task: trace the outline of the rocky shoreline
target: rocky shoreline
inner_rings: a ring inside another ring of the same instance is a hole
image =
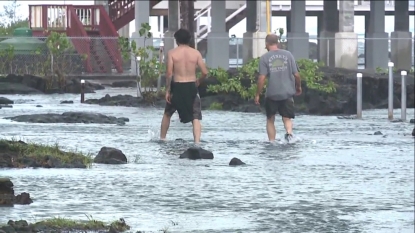
[[[48,114],[40,114],[20,115],[12,117],[7,117],[2,119],[8,119],[16,122],[39,123],[74,123],[95,124],[108,124],[125,125],[130,119],[123,117],[116,118],[118,117],[109,116],[102,114],[97,113],[79,112],[65,112],[61,114],[46,113]]]
[[[5,77],[0,77],[0,94],[45,94],[68,93],[77,94],[81,93],[81,80],[78,78],[65,79],[65,84],[63,88],[57,88],[54,86],[51,87],[46,78],[30,75],[20,75],[10,74]],[[102,90],[106,88],[102,85],[89,82],[85,82],[84,93],[95,93],[96,90]]]
[[[27,143],[22,141],[4,140],[0,140],[0,168],[87,168],[92,162],[91,156],[76,152],[66,152],[61,150],[57,145],[53,146],[44,145],[31,143]]]
[[[74,220],[56,217],[33,223],[30,223],[25,220],[16,220],[18,221],[9,220],[6,225],[0,226],[0,232],[3,233],[30,233],[41,232],[45,233],[68,232],[89,232],[112,233],[118,233],[125,232],[130,230],[130,226],[122,218],[109,224],[107,224],[101,221],[90,218],[86,220]]]

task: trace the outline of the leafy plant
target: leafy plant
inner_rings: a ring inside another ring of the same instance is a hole
[[[336,92],[336,87],[335,83],[331,80],[324,80],[324,73],[320,71],[320,68],[325,64],[321,62],[316,63],[311,60],[307,59],[301,59],[297,61],[297,65],[299,66],[299,72],[302,79],[306,84],[307,88],[317,90],[326,93],[331,93]]]
[[[155,82],[159,77],[164,69],[164,65],[159,61],[157,56],[155,56],[157,50],[152,46],[146,45],[146,41],[152,38],[151,27],[148,23],[142,23],[139,32],[140,37],[143,37],[144,43],[144,47],[137,47],[137,43],[133,40],[130,42],[128,38],[120,37],[119,42],[120,51],[122,55],[123,59],[127,59],[131,56],[135,58],[136,70],[138,86],[138,95],[143,97],[143,99],[149,102],[153,103],[157,98],[157,96],[154,85]],[[142,85],[144,86],[144,90],[141,89]]]
[[[0,62],[0,71],[2,74],[13,73],[13,62],[15,55],[14,51],[14,47],[11,45],[9,45],[6,49],[2,50],[0,50],[0,60],[3,62]]]
[[[258,74],[259,58],[252,60],[243,66],[237,69],[237,74],[233,77],[230,76],[228,72],[221,68],[209,70],[209,76],[216,77],[219,83],[220,84],[214,85],[208,85],[207,91],[214,93],[231,93],[239,95],[242,98],[248,100],[254,98],[256,93],[256,78]]]
[[[209,109],[210,110],[222,110],[223,108],[223,103],[214,102],[210,104]]]

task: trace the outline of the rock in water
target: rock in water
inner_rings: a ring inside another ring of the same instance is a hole
[[[65,101],[61,101],[60,104],[72,104],[75,102],[68,100],[63,100]]]
[[[7,178],[0,178],[0,206],[12,206],[14,203],[14,198],[15,198],[14,194],[13,183]]]
[[[191,147],[181,154],[179,158],[182,159],[186,158],[189,159],[193,160],[202,159],[212,159],[214,158],[213,153],[207,150],[201,148],[195,147]]]
[[[374,131],[374,135],[383,135],[380,131],[376,131],[375,133]]]
[[[14,104],[14,101],[11,100],[4,97],[0,97],[0,105],[5,105]]]
[[[13,121],[21,122],[40,123],[74,123],[97,124],[122,124],[119,122],[128,122],[130,119],[123,117],[118,118],[97,113],[79,112],[65,112],[62,114],[52,114],[54,113],[41,114],[21,115],[17,116],[4,118],[5,119],[9,119]]]
[[[0,207],[3,206],[12,206],[15,204],[19,204],[24,205],[33,203],[32,199],[30,198],[30,194],[26,193],[23,193],[16,196],[14,194],[14,188],[13,190],[14,185],[10,180],[9,178],[0,178]]]
[[[232,158],[229,164],[229,166],[234,166],[245,165],[245,163],[239,159],[235,157],[233,158]]]
[[[415,126],[412,132],[412,136],[414,136],[415,138]]]
[[[102,147],[98,154],[94,159],[94,163],[107,164],[125,164],[127,163],[127,159],[124,153],[120,150],[115,148],[109,147]]]
[[[17,204],[25,205],[33,203],[32,199],[30,198],[30,194],[25,192],[24,192],[20,194],[15,197],[14,203]]]
[[[415,119],[410,119],[410,123],[413,124],[415,123]]]

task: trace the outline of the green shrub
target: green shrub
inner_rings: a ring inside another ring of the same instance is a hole
[[[223,105],[222,103],[214,102],[210,104],[209,109],[210,110],[221,110],[223,109]]]
[[[299,72],[303,83],[304,81],[308,89],[311,89],[320,91],[324,93],[331,93],[336,92],[336,87],[335,83],[331,80],[324,80],[324,73],[320,71],[320,68],[325,65],[321,62],[316,63],[311,60],[307,59],[301,59],[297,61],[297,64],[299,68]]]

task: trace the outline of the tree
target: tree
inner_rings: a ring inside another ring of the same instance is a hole
[[[194,16],[195,12],[194,7],[194,0],[186,1],[188,0],[181,0],[180,3],[180,10],[181,28],[183,28],[189,30],[189,31],[193,37],[194,37],[195,33]],[[190,45],[191,47],[195,48],[195,38],[193,38]]]
[[[0,36],[8,36],[12,35],[15,29],[21,27],[29,27],[28,19],[23,19],[20,14],[18,14],[20,6],[20,4],[18,4],[16,0],[9,0],[8,2],[3,5],[3,9],[0,13]]]

